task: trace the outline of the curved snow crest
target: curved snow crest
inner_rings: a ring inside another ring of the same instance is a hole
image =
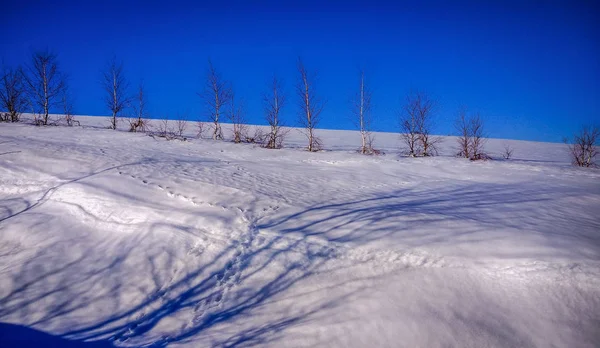
[[[348,150],[344,133],[327,133],[341,142],[339,150],[314,154],[294,149],[270,151],[252,146],[202,140],[184,142],[156,140],[140,134],[94,129],[2,125],[0,134],[19,150],[0,156],[0,319],[75,341],[103,341],[118,346],[321,346],[440,347],[523,346],[592,347],[598,344],[597,327],[600,299],[599,172],[573,169],[567,163],[550,161],[560,149],[551,144],[521,142],[524,156],[518,160],[475,163],[449,157],[410,159],[396,156],[364,157]]]

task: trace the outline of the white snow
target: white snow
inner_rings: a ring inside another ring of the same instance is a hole
[[[109,122],[103,117],[79,117],[84,127],[38,127],[20,124],[0,124],[0,322],[21,325],[72,341],[108,341],[117,346],[411,347],[600,347],[600,170],[572,168],[563,144],[490,139],[486,150],[498,159],[505,143],[515,147],[514,159],[473,162],[453,157],[454,139],[446,137],[440,157],[412,159],[400,156],[398,135],[391,133],[376,134],[376,146],[387,154],[371,157],[356,154],[360,135],[349,131],[318,131],[328,151],[313,154],[301,150],[305,139],[293,129],[285,150],[266,150],[254,145],[206,140],[170,141],[145,135],[103,129]],[[10,337],[0,329],[0,343]]]

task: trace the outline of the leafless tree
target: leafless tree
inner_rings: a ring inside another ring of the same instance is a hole
[[[75,124],[80,125],[79,121],[75,120],[74,115],[73,108],[73,104],[71,98],[71,97],[67,91],[65,91],[62,96],[62,100],[64,119],[68,127],[74,126]]]
[[[484,128],[484,123],[479,113],[477,113],[470,118],[470,130],[471,142],[470,146],[471,160],[477,160],[488,159],[488,157],[484,151],[484,145],[486,141],[485,137]]]
[[[129,120],[130,126],[129,132],[146,132],[149,127],[149,123],[147,119],[148,115],[146,104],[146,100],[145,89],[143,82],[140,82],[138,88],[138,92],[136,96],[135,101],[132,106],[133,110],[133,118]]]
[[[282,85],[280,80],[275,76],[272,81],[268,93],[263,94],[263,101],[265,112],[265,117],[269,127],[269,132],[266,136],[264,147],[271,149],[277,149],[283,147],[283,143],[288,131],[283,128],[283,124],[281,118],[281,113],[282,109],[285,104],[285,96],[282,90]]]
[[[169,117],[170,116],[166,115],[159,121],[158,122],[156,133],[150,133],[151,137],[155,134],[160,137],[162,137],[168,140],[170,140],[174,138],[175,137],[175,133],[173,129],[169,126]]]
[[[422,151],[422,156],[433,156],[438,154],[438,146],[442,139],[442,138],[432,135],[432,129],[434,125],[434,118],[437,107],[437,103],[426,94],[424,93],[417,93],[412,97],[415,98],[418,105],[417,123],[418,137]]]
[[[2,73],[2,77],[0,81],[0,106],[7,111],[5,118],[0,117],[0,121],[18,122],[22,112],[27,105],[27,101],[25,93],[25,87],[23,81],[23,71],[19,68],[16,69],[12,68],[6,68]]]
[[[204,133],[206,129],[206,124],[200,120],[198,121],[197,122],[197,138],[203,139]]]
[[[420,120],[422,108],[426,107],[423,103],[422,96],[419,92],[408,94],[406,102],[401,112],[400,117],[401,139],[406,148],[406,154],[411,157],[419,156],[422,152],[422,149],[420,139]]]
[[[177,115],[176,128],[176,136],[181,139],[185,140],[183,136],[183,135],[187,128],[188,123],[187,120],[187,115],[183,115],[178,113]]]
[[[102,76],[102,85],[105,92],[105,102],[112,114],[110,128],[117,130],[117,117],[121,116],[121,113],[130,105],[131,99],[128,94],[129,84],[125,76],[122,62],[117,62],[117,58],[113,56],[107,64]]]
[[[31,64],[27,68],[27,72],[24,76],[25,84],[28,90],[31,103],[34,110],[39,110],[42,115],[41,124],[47,125],[50,110],[60,105],[62,95],[67,88],[66,79],[64,75],[60,72],[56,55],[48,51],[40,51],[33,54]]]
[[[582,167],[592,167],[596,166],[595,159],[599,152],[598,148],[600,141],[600,128],[596,126],[589,126],[589,125],[581,128],[579,132],[575,134],[573,141],[570,145],[567,138],[565,139],[571,154],[573,164]]]
[[[471,158],[470,145],[470,123],[467,114],[466,108],[461,108],[459,112],[458,117],[455,123],[455,127],[457,134],[457,141],[459,150],[457,154],[460,157]]]
[[[227,112],[227,116],[228,120],[232,123],[233,129],[233,141],[236,143],[240,143],[246,139],[248,135],[248,129],[245,118],[245,113],[244,109],[243,102],[237,102],[233,93],[232,92],[231,99],[229,105],[229,111]]]
[[[363,154],[373,154],[373,149],[372,144],[374,139],[372,137],[370,132],[371,124],[371,98],[372,94],[365,81],[364,71],[360,71],[360,87],[353,100],[353,110],[355,122],[356,125],[359,130],[361,137],[361,145],[360,152]]]
[[[514,150],[510,145],[506,144],[505,143],[504,148],[502,155],[505,160],[507,160],[511,159],[513,154]]]
[[[203,91],[199,95],[206,103],[209,119],[213,124],[213,140],[223,140],[223,134],[220,123],[225,107],[231,100],[231,89],[228,83],[224,81],[213,65],[211,59],[208,62],[208,69],[206,77],[206,83]]]
[[[297,86],[297,93],[299,97],[300,109],[300,116],[299,121],[301,127],[304,128],[304,132],[308,140],[308,145],[307,150],[311,152],[321,150],[322,146],[321,140],[315,135],[315,130],[320,121],[320,117],[324,104],[322,100],[317,95],[315,91],[315,86],[316,74],[309,74],[301,59],[299,58],[297,63],[300,81]]]
[[[489,158],[483,149],[486,141],[484,129],[484,123],[479,113],[469,116],[467,114],[466,109],[461,109],[457,120],[455,126],[458,136],[457,140],[459,148],[458,156],[468,158],[472,160],[480,160]]]

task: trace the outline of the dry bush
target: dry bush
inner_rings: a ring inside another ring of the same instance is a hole
[[[505,143],[502,155],[505,160],[510,160],[512,157],[514,150],[510,145],[506,144]]]
[[[178,114],[176,124],[176,132],[175,134],[178,138],[182,140],[186,140],[183,135],[187,128],[188,124],[187,120],[187,116],[183,115],[183,116]]]
[[[171,140],[176,138],[176,136],[175,132],[170,125],[168,116],[165,117],[165,118],[159,121],[158,120],[158,125],[156,127],[156,132],[155,132],[149,135],[151,135],[161,137],[166,139],[167,140]]]
[[[246,135],[245,140],[245,142],[250,143],[257,144],[261,144],[261,146],[266,147],[265,144],[268,141],[270,134],[265,134],[261,128],[255,126],[254,130],[253,135]],[[287,133],[287,130],[283,130],[283,131]]]
[[[567,138],[564,143],[567,143],[571,156],[573,165],[584,167],[597,167],[595,160],[598,154],[598,147],[600,139],[600,128],[596,126],[584,126],[574,137],[573,141],[570,145]]]

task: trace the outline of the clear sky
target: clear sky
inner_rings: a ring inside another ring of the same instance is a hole
[[[108,115],[99,81],[102,68],[113,54],[124,63],[126,73],[133,87],[143,78],[147,89],[149,108],[154,118],[187,113],[192,120],[204,116],[203,106],[196,92],[201,90],[209,56],[223,77],[231,81],[237,96],[246,101],[249,122],[262,123],[261,96],[274,72],[283,78],[289,100],[283,115],[289,125],[296,125],[297,109],[294,91],[297,78],[296,59],[301,55],[308,69],[318,72],[317,90],[327,102],[323,112],[321,128],[351,129],[349,100],[358,86],[358,70],[364,68],[373,92],[375,130],[392,131],[397,130],[397,113],[407,92],[413,89],[427,91],[439,101],[436,134],[450,134],[457,109],[462,105],[485,116],[487,131],[491,137],[547,141],[560,141],[583,124],[600,123],[600,5],[598,1],[350,1],[244,1],[232,0],[208,1],[40,1],[6,1],[2,6],[0,54],[5,65],[27,63],[33,51],[47,48],[57,54],[62,68],[68,75],[77,114]]]

